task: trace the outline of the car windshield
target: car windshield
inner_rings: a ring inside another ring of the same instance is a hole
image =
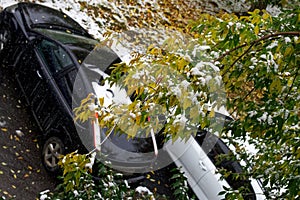
[[[31,28],[40,27],[45,28],[49,28],[50,26],[54,29],[63,30],[70,29],[71,32],[77,33],[83,35],[87,35],[87,32],[77,23],[74,20],[63,13],[58,11],[41,5],[35,4],[25,4],[24,8],[25,18],[28,24]]]
[[[40,33],[49,37],[64,44],[69,46],[69,47],[76,57],[79,62],[79,63],[83,62],[85,58],[89,55],[90,51],[91,53],[98,43],[98,41],[93,39],[92,39],[82,36],[60,31],[49,29],[36,28],[35,30]]]

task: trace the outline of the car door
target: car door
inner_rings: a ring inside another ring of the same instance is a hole
[[[51,83],[51,78],[45,67],[38,57],[38,54],[35,49],[33,43],[23,52],[17,64],[16,73],[16,78],[24,95],[28,105],[31,107],[34,116],[39,125],[42,130],[47,130],[52,124],[48,122],[54,117],[51,113],[58,113],[54,112],[56,103],[55,99],[52,94],[50,85]]]

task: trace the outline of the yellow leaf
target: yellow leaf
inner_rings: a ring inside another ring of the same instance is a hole
[[[189,107],[190,107],[192,103],[190,99],[186,98],[185,100],[184,98],[183,107],[184,111],[185,110]]]
[[[140,125],[141,121],[141,115],[137,115],[135,121],[136,119],[136,124],[139,125]]]
[[[15,137],[15,141],[20,141],[19,137],[15,136],[14,139]]]
[[[188,63],[187,61],[182,58],[183,59],[181,59],[177,62],[178,68],[178,70],[183,70],[184,68]]]
[[[259,32],[259,27],[257,26],[255,26],[254,31],[254,32],[257,36]]]
[[[214,109],[212,109],[209,114],[209,117],[213,118],[215,116],[215,112]]]
[[[149,47],[147,48],[147,52],[151,51],[154,47],[155,49],[155,45],[153,44],[149,45]]]
[[[99,102],[102,107],[104,104],[104,97],[100,97],[102,98],[99,98]]]
[[[255,9],[253,12],[254,15],[257,15],[261,12],[260,11],[259,9]]]
[[[287,86],[290,87],[292,86],[294,80],[293,77],[290,77],[288,81]]]
[[[268,19],[270,16],[267,12],[264,12],[263,16],[261,17],[265,20]]]

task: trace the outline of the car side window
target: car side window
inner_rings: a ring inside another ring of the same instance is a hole
[[[54,74],[72,65],[74,65],[73,64],[72,60],[66,51],[59,45],[57,45],[57,44],[47,40],[42,40],[42,41],[38,43],[37,48],[39,52],[46,64],[51,73]]]

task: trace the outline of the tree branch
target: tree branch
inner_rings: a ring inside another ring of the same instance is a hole
[[[255,43],[254,43],[250,45],[245,52],[236,59],[227,70],[223,73],[222,74],[223,77],[230,69],[231,68],[235,65],[238,61],[239,60],[250,51],[251,48],[253,47]]]
[[[214,61],[219,61],[223,59],[225,57],[229,55],[233,52],[248,45],[251,47],[256,44],[260,42],[261,41],[269,39],[274,37],[283,36],[300,36],[300,31],[292,31],[288,32],[280,32],[269,34],[257,39],[258,40],[253,41],[250,43],[249,44],[247,43],[240,45],[228,51]],[[247,51],[249,50],[248,48]]]
[[[289,94],[294,86],[294,84],[299,73],[299,67],[298,70],[297,70],[293,79],[293,81],[290,87],[289,88],[289,89],[284,99],[285,100],[287,100]]]

